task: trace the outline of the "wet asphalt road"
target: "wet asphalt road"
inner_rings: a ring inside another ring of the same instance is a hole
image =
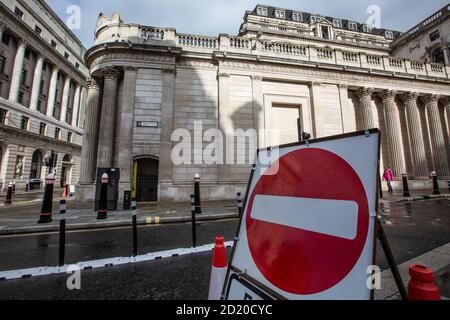
[[[81,291],[69,291],[66,286],[67,274],[0,282],[0,299],[181,299],[206,299],[208,290],[212,253],[209,252],[130,265],[82,271]],[[398,264],[402,263],[436,248],[450,242],[450,201],[446,200],[415,202],[411,204],[395,204],[382,208],[385,230]],[[54,234],[0,238],[0,270],[56,264],[58,235]],[[97,231],[72,233],[68,235],[68,263],[117,256],[129,256],[131,251],[131,234],[129,229],[114,229]],[[139,229],[140,253],[144,253],[190,246],[191,228],[189,224],[145,227]],[[223,234],[228,241],[233,238],[238,220],[225,221],[204,223],[199,226],[199,244],[210,243],[216,234]],[[384,255],[379,244],[377,255],[377,262],[384,270],[387,266]]]
[[[67,232],[66,237],[66,264],[116,257],[128,257],[132,255],[132,231],[130,227],[96,230]],[[45,234],[9,236],[0,237],[0,270],[3,271],[45,266],[54,266],[58,265],[59,241],[59,233],[47,233]],[[138,228],[138,255],[172,249],[192,247],[192,226],[189,222],[183,224],[142,226]],[[209,244],[214,243],[215,236],[223,235],[226,241],[232,241],[235,235],[238,220],[229,220],[197,223],[197,245]]]

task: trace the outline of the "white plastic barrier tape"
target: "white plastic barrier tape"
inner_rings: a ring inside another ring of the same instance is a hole
[[[192,248],[183,248],[163,251],[132,257],[120,257],[97,260],[82,262],[77,263],[60,267],[41,267],[0,272],[0,280],[8,280],[25,278],[57,274],[66,273],[68,269],[73,271],[76,266],[79,270],[92,269],[135,263],[150,261],[154,260],[186,255],[211,251],[214,249],[215,244],[210,244]],[[224,243],[226,247],[233,247],[233,241]]]

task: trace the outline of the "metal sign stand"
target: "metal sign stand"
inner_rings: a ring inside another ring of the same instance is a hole
[[[403,301],[408,299],[407,295],[407,291],[404,285],[398,268],[396,263],[388,241],[383,227],[381,222],[378,217],[377,222],[377,236],[381,244],[387,260],[400,294]]]

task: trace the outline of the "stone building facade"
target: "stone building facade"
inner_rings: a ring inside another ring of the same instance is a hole
[[[64,183],[77,184],[79,175],[84,107],[87,96],[86,76],[88,72],[83,59],[86,50],[77,38],[43,0],[0,0],[0,182],[2,188],[6,188],[10,181],[15,181],[18,189],[24,189],[28,180],[32,188],[37,188],[49,171],[44,165],[45,159],[49,157],[52,151],[56,154],[54,173],[59,182]]]
[[[297,140],[297,119],[301,118],[302,131],[308,132],[315,138],[377,127],[382,131],[382,167],[390,166],[398,179],[405,173],[412,179],[411,188],[430,188],[429,175],[434,169],[441,180],[449,179],[450,66],[423,61],[395,58],[392,54],[392,42],[402,34],[393,30],[377,29],[352,21],[267,6],[260,5],[246,13],[238,35],[205,36],[179,33],[173,29],[124,23],[117,13],[109,18],[100,14],[95,35],[95,44],[86,54],[86,63],[90,71],[80,182],[82,200],[91,198],[97,167],[114,167],[120,170],[120,193],[132,187],[139,201],[186,201],[192,191],[192,180],[195,173],[200,173],[202,180],[202,196],[206,199],[235,198],[236,192],[245,190],[253,158],[246,165],[230,165],[197,163],[180,165],[172,163],[171,152],[179,141],[171,136],[175,129],[186,129],[205,146],[212,142],[194,131],[200,120],[203,131],[218,127],[225,135],[228,129],[279,130],[281,144]],[[272,145],[271,137],[262,134],[259,138],[259,147]]]
[[[422,60],[435,63],[450,64],[450,4],[443,8],[432,15],[397,38],[391,45],[393,55],[400,58],[408,58],[416,60]]]

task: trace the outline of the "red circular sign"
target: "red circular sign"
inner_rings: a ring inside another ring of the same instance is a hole
[[[247,212],[251,214],[255,196],[259,195],[353,201],[358,204],[357,234],[355,239],[351,240],[313,232],[253,219],[250,214],[246,214],[246,225],[249,248],[255,263],[259,270],[272,285],[288,293],[302,295],[316,294],[333,287],[345,278],[356,264],[364,248],[368,232],[369,220],[369,211],[368,202],[363,184],[354,170],[345,160],[333,153],[320,149],[311,148],[298,150],[281,157],[278,161],[279,170],[276,175],[265,175],[261,176],[249,198]]]

